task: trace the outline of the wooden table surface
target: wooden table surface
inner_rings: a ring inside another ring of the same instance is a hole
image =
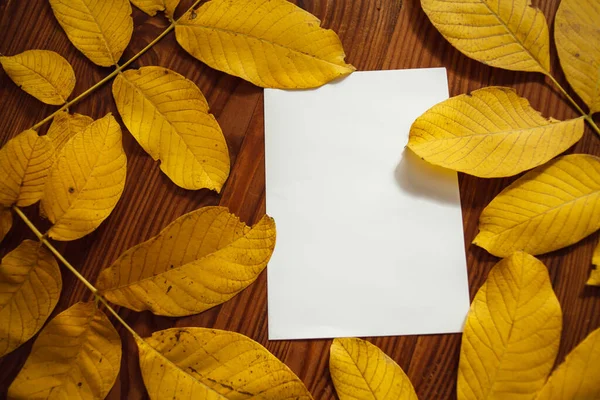
[[[265,213],[265,191],[263,90],[242,80],[211,69],[191,57],[177,46],[174,35],[170,34],[134,63],[133,67],[157,65],[175,70],[198,84],[208,101],[225,134],[232,160],[232,171],[221,195],[207,190],[187,191],[174,185],[124,128],[124,145],[128,160],[127,182],[123,196],[110,217],[94,233],[74,242],[57,244],[59,249],[91,282],[126,249],[151,237],[180,215],[206,205],[224,205],[251,225]],[[450,46],[434,28],[420,8],[419,0],[296,0],[297,4],[320,18],[324,27],[335,29],[344,44],[348,61],[360,70],[400,69],[443,66],[447,68],[451,95],[456,95],[490,85],[512,86],[546,116],[565,119],[579,116],[541,74],[519,73],[490,68],[467,58]],[[329,340],[267,341],[267,275],[263,272],[256,282],[229,302],[198,315],[176,319],[121,309],[120,314],[140,334],[145,336],[156,330],[177,326],[212,327],[240,332],[260,342],[285,363],[303,380],[316,399],[335,399],[336,395],[328,372]],[[31,49],[48,49],[60,53],[74,66],[77,78],[75,95],[84,91],[109,73],[110,69],[95,66],[73,47],[55,19],[46,0],[0,0],[0,54],[12,55]],[[553,285],[563,309],[564,327],[558,362],[591,331],[600,326],[600,288],[585,287],[593,248],[600,237],[596,234],[573,246],[541,257],[549,269]],[[444,335],[390,337],[369,339],[398,362],[411,379],[421,399],[454,399],[461,337],[455,334]],[[461,175],[460,185],[471,299],[498,259],[470,243],[477,233],[478,216],[485,205],[512,180],[508,179],[487,180]],[[0,74],[0,145],[53,112],[57,107],[44,105],[20,90],[2,70]],[[115,322],[123,343],[123,359],[120,375],[108,398],[147,399],[138,364],[137,351],[133,338]],[[150,17],[134,8],[135,31],[122,60],[128,59],[161,33],[168,24],[162,16]],[[99,118],[110,112],[118,116],[109,84],[70,110]],[[0,397],[4,397],[8,386],[22,366],[31,348],[32,341],[0,360]],[[80,301],[90,300],[90,292],[63,268],[63,293],[53,315]],[[16,221],[12,231],[1,245],[0,255],[4,255],[26,238],[35,238],[21,221]],[[600,155],[600,141],[587,126],[584,137],[573,150]],[[552,26],[559,0],[533,0],[541,8]],[[552,45],[552,68],[561,83],[567,85]],[[27,214],[39,225],[46,227],[35,206],[27,209]],[[182,0],[178,15],[192,3],[188,0]]]

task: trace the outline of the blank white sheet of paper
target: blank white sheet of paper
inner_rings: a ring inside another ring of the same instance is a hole
[[[449,333],[462,331],[470,304],[457,173],[431,166],[405,148],[412,122],[430,107],[448,98],[447,71],[443,68],[357,72],[344,79],[313,90],[297,91],[265,90],[266,192],[267,213],[275,219],[277,226],[277,244],[268,268],[268,310],[269,340],[290,339]]]

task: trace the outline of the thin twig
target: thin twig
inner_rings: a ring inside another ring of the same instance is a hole
[[[28,218],[22,211],[19,207],[13,205],[13,209],[17,215],[21,218],[30,229],[38,238],[42,244],[43,244],[65,265],[79,280],[83,282],[86,287],[94,294],[95,294],[99,291],[69,263],[62,255],[46,238]]]
[[[117,65],[117,68],[113,72],[73,99],[64,104],[63,106],[33,126],[31,129],[36,130],[52,120],[57,114],[66,110],[70,107],[79,102],[95,91],[106,83],[111,80],[123,70],[156,44],[174,29],[179,20],[178,19],[171,22],[171,24],[157,37],[141,50],[122,65]],[[184,13],[180,19],[199,4],[202,0],[196,0],[192,6]]]
[[[86,278],[81,275],[77,269],[68,262],[65,258],[48,240],[37,228],[22,211],[19,207],[14,206],[12,207],[15,212],[38,238],[42,244],[50,250],[61,262],[69,270],[91,291],[97,301],[100,301],[115,317],[134,337],[139,338],[139,336],[119,315],[112,307],[105,298],[98,293],[98,289],[89,282]]]
[[[139,340],[143,340],[133,329],[130,325],[128,325],[112,307],[104,297],[98,294],[95,294],[96,299],[98,299],[107,309],[132,335],[135,338]]]
[[[124,69],[136,60],[174,29],[175,25],[171,24],[168,28],[139,52],[122,65],[118,66],[113,72],[73,99],[66,103],[60,108],[46,118],[34,125],[31,129],[36,130],[52,120],[58,113],[62,112],[82,100],[116,76]]]
[[[66,259],[48,240],[37,228],[22,211],[18,206],[12,206],[14,211],[37,237],[42,244],[46,247],[60,260],[62,264],[74,274],[92,293],[97,301],[101,302],[107,309],[136,339],[143,340],[133,329],[133,328],[124,321],[103,296],[99,294],[98,289],[92,284],[73,266],[69,263]],[[140,51],[122,65],[116,65],[116,69],[110,74],[82,93],[72,100],[66,103],[60,108],[46,118],[34,125],[31,129],[36,130],[53,119],[59,113],[66,110],[86,97],[117,75],[131,64],[168,34],[173,31],[179,19],[172,22],[163,32]],[[203,0],[196,0],[193,4],[183,15],[185,15],[199,5]]]
[[[559,90],[586,120],[594,131],[600,136],[600,128],[596,124],[593,119],[591,115],[586,113],[568,93],[552,75],[548,74],[547,75],[549,78]]]

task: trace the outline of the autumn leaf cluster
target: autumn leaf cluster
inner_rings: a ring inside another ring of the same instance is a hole
[[[554,35],[560,61],[567,80],[589,109],[587,114],[556,80],[550,69],[550,37],[548,25],[542,12],[531,5],[529,0],[488,0],[466,1],[421,0],[423,9],[433,24],[450,43],[465,55],[490,66],[511,70],[543,74],[581,114],[580,118],[564,121],[544,118],[510,87],[488,87],[454,97],[433,107],[417,119],[411,127],[408,147],[426,161],[442,167],[485,178],[513,176],[529,170],[498,195],[482,212],[479,222],[479,233],[473,243],[500,257],[508,257],[518,250],[534,255],[544,254],[574,244],[600,229],[600,158],[586,154],[573,154],[555,158],[579,141],[583,135],[585,121],[600,137],[600,130],[592,117],[600,108],[600,3],[594,0],[561,0],[555,20]],[[593,275],[588,283],[599,284]]]
[[[134,32],[129,0],[48,0],[55,17],[74,46],[96,65],[116,68],[96,85],[70,100],[77,77],[69,62],[53,51],[29,50],[16,55],[0,57],[0,63],[9,77],[26,92],[45,103],[61,107],[49,117],[13,138],[0,149],[0,172],[8,178],[0,181],[0,241],[11,228],[13,215],[21,217],[38,239],[25,241],[3,258],[0,270],[0,332],[0,356],[13,351],[40,331],[27,361],[9,389],[8,398],[105,398],[113,385],[120,369],[121,339],[105,312],[109,312],[133,335],[138,346],[142,373],[150,398],[229,398],[231,392],[274,399],[312,397],[299,379],[261,345],[239,334],[203,328],[177,328],[157,332],[144,340],[113,310],[115,305],[172,317],[194,315],[227,301],[255,281],[268,262],[275,246],[276,233],[274,220],[266,215],[251,228],[223,207],[205,207],[177,218],[156,236],[126,251],[91,283],[58,252],[51,241],[75,241],[95,231],[116,207],[126,185],[127,158],[122,145],[122,127],[111,113],[99,119],[68,112],[68,108],[112,80],[112,93],[123,124],[144,150],[160,164],[160,169],[174,184],[189,190],[207,189],[219,192],[230,175],[230,161],[226,139],[199,86],[172,70],[155,65],[129,70],[127,66],[172,30],[182,48],[207,65],[262,86],[293,89],[316,87],[355,70],[345,62],[341,44],[335,32],[323,29],[315,17],[287,1],[212,0],[198,7],[199,0],[176,20],[174,16],[179,0],[137,0],[132,3],[152,16],[162,10],[171,24],[161,35],[128,61],[119,62]],[[93,294],[94,301],[75,304],[46,323],[61,295],[62,279],[57,259],[83,282]],[[39,212],[52,226],[42,234],[21,209],[39,203]],[[37,132],[46,122],[52,123],[44,136]],[[218,372],[214,362],[229,366],[225,372]]]
[[[457,400],[507,399],[564,400],[590,400],[600,398],[600,328],[594,331],[569,353],[563,362],[552,371],[558,351],[563,326],[561,307],[553,291],[546,266],[534,257],[524,252],[517,252],[498,263],[490,272],[486,281],[475,296],[470,309],[462,338],[457,385]],[[400,367],[377,347],[362,339],[346,338],[334,340],[330,352],[330,372],[340,400],[377,399],[417,400],[417,395],[408,377]]]
[[[504,259],[493,268],[472,302],[462,337],[456,396],[460,400],[499,399],[600,399],[600,328],[589,334],[554,371],[563,325],[563,316],[545,265],[532,256],[549,252],[574,244],[600,229],[600,158],[587,154],[572,154],[555,158],[582,138],[585,120],[600,136],[600,130],[591,116],[600,110],[600,3],[594,0],[562,0],[556,17],[555,39],[561,64],[568,81],[590,110],[587,114],[551,75],[549,30],[544,15],[527,0],[458,1],[421,0],[423,10],[440,33],[463,54],[493,67],[545,74],[583,116],[566,122],[544,118],[511,88],[490,87],[454,97],[433,107],[416,120],[411,128],[408,148],[430,163],[483,178],[508,177],[530,170],[502,191],[482,212],[479,222],[479,233],[473,243]],[[374,346],[359,339],[336,339],[331,347],[330,370],[340,399],[417,399],[416,394],[408,378],[400,367]],[[588,284],[599,285],[598,270],[593,270]],[[599,264],[597,248],[593,263]]]

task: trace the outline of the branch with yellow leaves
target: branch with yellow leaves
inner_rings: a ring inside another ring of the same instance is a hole
[[[116,64],[116,69],[104,78],[83,92],[73,99],[67,102],[57,110],[30,128],[30,129],[37,130],[44,125],[52,120],[57,115],[62,112],[67,110],[72,106],[76,104],[94,92],[102,86],[111,80],[129,66],[171,32],[175,29],[176,24],[178,23],[179,19],[175,20],[168,14],[168,19],[171,23],[165,30],[149,43],[141,50],[121,65]],[[196,0],[183,15],[186,14],[198,6],[202,0]]]
[[[34,234],[42,244],[50,250],[58,260],[90,290],[96,299],[102,303],[107,309],[136,339],[141,339],[129,324],[128,325],[110,305],[103,296],[98,293],[98,289],[95,287],[73,266],[66,259],[52,244],[45,235],[40,232],[37,228],[18,206],[13,206],[14,211]]]

